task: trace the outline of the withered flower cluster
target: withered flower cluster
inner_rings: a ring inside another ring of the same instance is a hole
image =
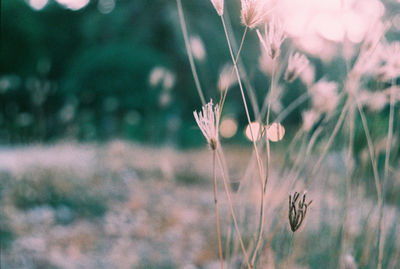
[[[294,232],[299,229],[299,228],[304,220],[305,219],[308,206],[313,202],[311,201],[307,203],[306,202],[306,193],[304,193],[302,199],[301,198],[296,206],[296,203],[300,195],[299,193],[295,192],[293,195],[293,200],[291,195],[289,195],[289,222],[292,232]]]

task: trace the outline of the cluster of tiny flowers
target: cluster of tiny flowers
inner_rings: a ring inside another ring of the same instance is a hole
[[[216,149],[218,145],[218,132],[220,116],[220,110],[218,104],[213,107],[212,99],[211,101],[202,107],[202,112],[197,113],[195,110],[193,113],[196,121],[201,131],[205,137],[212,150]]]
[[[289,81],[290,82],[294,81],[309,64],[309,61],[306,56],[297,52],[295,53],[290,55],[288,61],[288,66],[285,73],[285,80]]]

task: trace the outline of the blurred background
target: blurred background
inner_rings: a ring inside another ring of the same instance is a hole
[[[1,0],[0,102],[0,200],[1,268],[218,268],[218,259],[215,243],[211,172],[212,164],[205,140],[194,121],[193,111],[202,109],[190,69],[175,0]],[[297,49],[307,54],[314,69],[293,83],[281,82],[281,94],[272,107],[274,117],[306,92],[311,82],[323,79],[337,82],[341,88],[347,75],[346,63],[352,62],[373,22],[390,21],[391,27],[386,34],[388,42],[400,40],[400,3],[394,0],[351,1],[351,12],[339,15],[340,5],[347,1],[331,0],[306,2],[284,0],[278,12],[287,22],[288,37],[283,46],[284,54]],[[192,49],[206,99],[220,100],[220,84],[231,86],[221,120],[221,136],[228,153],[233,178],[238,182],[246,167],[242,160],[251,158],[251,144],[244,135],[246,120],[238,85],[228,78],[230,59],[222,26],[210,1],[184,0],[183,5]],[[353,229],[354,249],[346,257],[359,268],[374,268],[376,257],[376,219],[370,217],[379,213],[374,209],[375,189],[368,162],[365,136],[359,120],[355,132],[355,192],[362,196],[354,204],[364,206]],[[318,245],[321,250],[309,254],[299,253],[305,257],[297,268],[320,268],[321,262],[328,268],[338,268],[337,257],[329,248],[332,242],[338,246],[342,237],[340,218],[345,214],[333,197],[315,209],[318,214],[310,231],[318,231],[325,242]],[[258,36],[252,31],[246,38],[241,59],[254,93],[255,107],[261,105],[268,88],[271,69],[263,63]],[[385,194],[388,204],[387,237],[399,232],[399,162],[400,148],[398,142],[393,148],[393,181],[388,181]],[[282,122],[286,130],[285,140],[274,146],[277,165],[282,165],[287,148],[296,132],[303,124],[302,112],[312,105],[312,100],[307,100],[293,110]],[[326,170],[332,172],[332,181],[321,188],[344,194],[345,183],[339,171],[345,171],[342,150],[345,139],[339,138],[334,144]],[[386,137],[389,108],[387,103],[375,110],[373,101],[366,109],[373,137],[377,142]],[[226,1],[225,18],[232,34],[238,42],[244,29],[239,18],[241,1]],[[270,246],[274,251],[266,253],[277,269],[284,265],[288,238],[287,227],[277,232],[277,239],[286,242],[284,247]],[[385,268],[396,268],[400,262],[400,239],[387,243]],[[390,83],[371,78],[364,84],[372,91],[389,87]],[[328,224],[320,220],[327,216],[341,216]],[[384,152],[377,150],[379,164],[383,167]],[[400,132],[397,112],[395,120],[395,135]],[[228,209],[223,207],[221,215],[229,216]],[[366,250],[363,246],[369,242],[374,246]],[[335,238],[331,240],[322,234],[330,234]],[[304,242],[316,240],[309,236]],[[371,231],[371,236],[365,236],[365,231]],[[339,19],[341,28],[335,24]]]

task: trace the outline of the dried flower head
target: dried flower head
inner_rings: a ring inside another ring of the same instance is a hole
[[[219,16],[222,16],[224,11],[224,0],[211,0],[212,3]]]
[[[269,13],[271,9],[271,5],[273,1],[267,0],[241,0],[241,19],[243,24],[251,29],[255,28],[257,26],[263,22],[264,22]]]
[[[218,145],[218,132],[220,116],[219,106],[218,104],[213,107],[212,99],[211,101],[202,107],[202,112],[197,113],[195,110],[193,113],[196,121],[199,127],[206,139],[212,150],[216,149]]]
[[[281,45],[285,38],[284,28],[283,25],[279,19],[273,18],[271,21],[265,24],[265,37],[262,37],[261,33],[257,29],[257,33],[261,43],[263,47],[272,59],[279,56],[280,52],[280,49]]]
[[[296,205],[296,203],[300,195],[299,193],[295,192],[294,192],[293,196],[293,200],[291,195],[289,195],[289,222],[292,232],[294,232],[298,230],[304,220],[305,219],[308,206],[313,202],[311,201],[307,203],[306,202],[306,192],[304,192],[303,196],[298,203],[298,205]]]
[[[297,52],[293,54],[289,55],[288,66],[285,73],[285,79],[289,82],[291,82],[295,80],[300,74],[308,65],[309,61],[306,56]]]

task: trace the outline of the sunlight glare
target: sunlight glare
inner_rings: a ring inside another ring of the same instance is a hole
[[[235,119],[230,117],[225,117],[227,118],[222,119],[220,127],[220,133],[222,137],[226,138],[230,138],[234,136],[236,134],[238,126],[236,121]]]
[[[285,132],[285,130],[283,126],[279,123],[277,123],[275,122],[268,126],[267,131],[266,131],[268,139],[273,142],[277,142],[283,139]]]
[[[29,0],[29,4],[31,8],[38,11],[44,8],[48,2],[48,0]]]
[[[89,0],[56,0],[58,3],[68,9],[74,10],[75,11],[80,9],[86,6],[89,2]]]
[[[253,140],[252,133],[256,141],[260,139],[262,135],[263,127],[260,123],[256,122],[252,122],[249,126],[248,124],[245,130],[245,135],[248,140],[253,141]]]
[[[294,38],[296,43],[300,44],[307,53],[329,60],[332,55],[325,55],[325,53],[329,54],[333,51],[321,49],[320,46],[324,47],[331,43],[334,45],[343,42],[347,40],[354,44],[362,42],[369,27],[379,22],[384,14],[385,9],[382,3],[377,0],[307,0],[281,0],[275,14],[283,20],[288,35]]]

